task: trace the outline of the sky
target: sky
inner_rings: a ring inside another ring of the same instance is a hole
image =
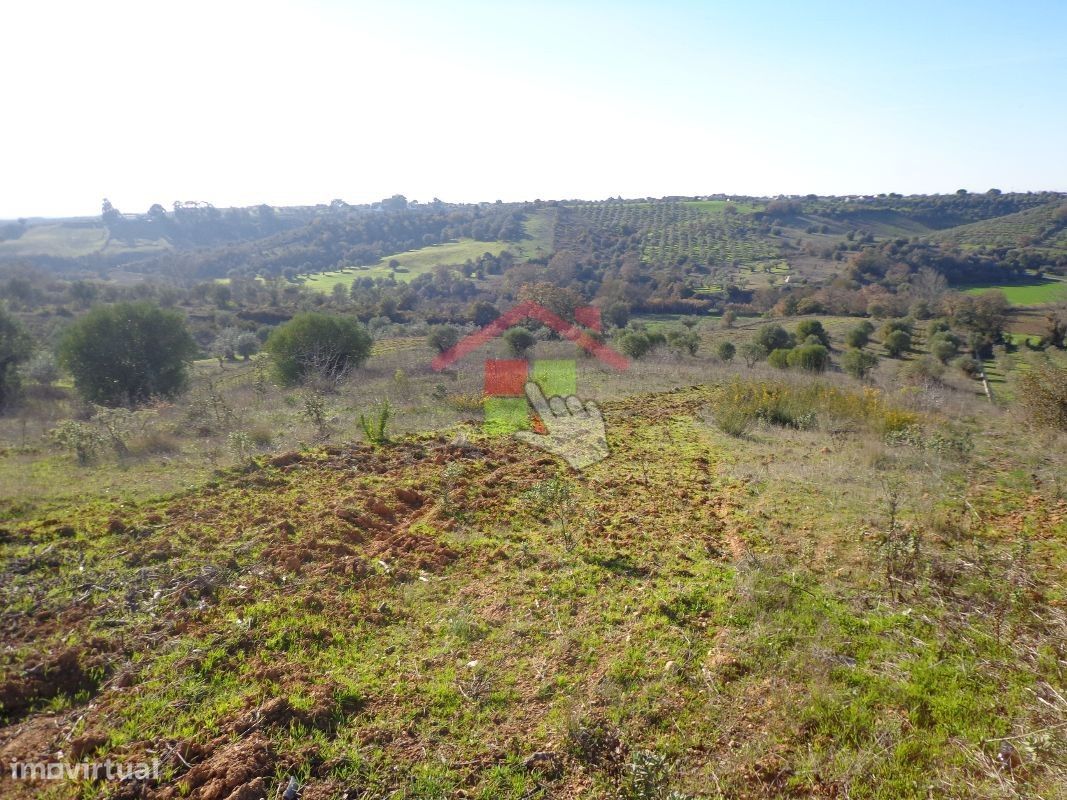
[[[410,199],[462,202],[713,194],[852,194],[1067,189],[1067,2],[768,2],[625,2],[484,2],[480,0],[349,2],[321,0],[184,0],[179,3],[35,0],[5,7],[0,61],[4,92],[0,107],[0,218],[98,214],[104,196],[123,212],[144,212],[151,204],[200,199],[222,206],[371,202],[400,192]]]

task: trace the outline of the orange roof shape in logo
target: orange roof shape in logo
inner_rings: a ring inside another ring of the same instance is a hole
[[[608,345],[598,341],[588,334],[580,325],[584,325],[599,331],[599,309],[588,307],[577,308],[575,314],[578,323],[571,323],[534,301],[525,301],[514,306],[488,325],[464,338],[451,348],[434,358],[431,364],[433,370],[441,371],[466,355],[503,334],[506,330],[525,319],[536,319],[549,327],[562,337],[573,342],[602,362],[616,369],[623,370],[629,367],[629,359]]]

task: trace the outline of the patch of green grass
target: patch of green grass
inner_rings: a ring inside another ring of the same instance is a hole
[[[976,286],[970,286],[964,289],[964,293],[973,295],[992,290],[1001,290],[1012,305],[1022,306],[1043,305],[1067,298],[1067,280],[1046,278],[1025,283],[1005,284],[991,284]]]

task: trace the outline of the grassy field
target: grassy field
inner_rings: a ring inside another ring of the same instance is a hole
[[[805,384],[719,375],[702,387],[604,402],[612,457],[579,475],[512,441],[465,428],[466,444],[428,434],[382,447],[314,447],[219,475],[204,489],[137,503],[107,496],[21,520],[0,546],[6,616],[47,618],[12,635],[0,665],[0,696],[12,727],[0,729],[4,759],[34,759],[61,745],[78,759],[162,762],[162,781],[150,797],[274,797],[296,775],[307,797],[536,799],[665,797],[668,788],[692,798],[928,798],[935,787],[949,797],[1054,797],[1065,787],[1062,652],[1066,505],[1063,451],[1030,449],[1010,416],[923,410],[899,398],[832,382],[818,391],[826,422],[803,430],[761,424],[739,439],[722,433],[714,419],[739,391],[794,399],[811,394]],[[4,771],[0,789],[11,798],[99,796],[97,784],[12,782]],[[883,432],[904,424],[913,432],[890,445]],[[50,665],[37,677],[19,677],[31,659]],[[1000,767],[1001,751],[1019,762],[1011,774]],[[937,448],[955,439],[973,448]]]
[[[384,257],[374,265],[357,266],[303,276],[305,286],[328,293],[337,284],[349,285],[357,277],[379,278],[394,275],[397,280],[406,282],[441,265],[458,266],[469,260],[476,260],[487,252],[495,256],[508,249],[521,258],[535,258],[551,253],[555,211],[546,209],[532,214],[525,224],[527,238],[519,242],[492,241],[488,242],[466,239],[434,245]],[[395,273],[389,265],[394,260],[400,263]]]
[[[1015,284],[993,284],[967,287],[964,291],[968,294],[978,294],[990,290],[998,290],[1003,291],[1008,300],[1012,305],[1023,306],[1031,306],[1042,305],[1059,301],[1067,300],[1067,280],[1048,278],[1040,281],[1036,280],[1029,283]]]
[[[108,239],[107,229],[102,226],[77,227],[60,224],[42,224],[29,227],[22,236],[17,239],[0,242],[0,255],[11,256],[37,255],[72,258],[99,252],[104,248]]]
[[[379,339],[368,365],[321,399],[326,442],[307,413],[310,390],[271,386],[258,359],[239,363],[197,362],[190,395],[154,409],[123,459],[107,452],[87,467],[50,445],[43,433],[75,409],[71,400],[0,419],[0,598],[5,634],[0,662],[0,796],[14,800],[127,797],[118,786],[87,782],[10,780],[10,761],[161,761],[162,779],[143,788],[147,800],[278,798],[293,775],[305,788],[302,800],[640,800],[672,798],[1052,798],[1067,790],[1067,652],[1067,442],[1060,433],[1034,434],[1004,400],[989,405],[974,382],[953,371],[935,386],[902,381],[897,371],[923,354],[883,360],[870,382],[719,362],[709,355],[720,341],[747,342],[766,319],[742,318],[731,329],[705,317],[698,357],[656,354],[619,373],[578,357],[578,394],[599,400],[612,455],[582,473],[514,440],[486,435],[480,424],[483,359],[506,355],[498,341],[439,374],[423,337]],[[393,410],[388,443],[365,443],[358,416],[375,414],[387,400]],[[539,342],[536,360],[575,357],[568,342]],[[821,318],[837,349],[856,318]],[[664,330],[681,326],[677,314],[640,318]],[[996,364],[1007,383],[1028,353]],[[738,413],[750,423],[727,434]]]

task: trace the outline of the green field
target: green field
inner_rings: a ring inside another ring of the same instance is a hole
[[[104,248],[108,239],[107,230],[103,227],[75,227],[62,224],[32,225],[17,239],[0,242],[0,255],[9,256],[27,256],[34,255],[72,258],[98,252]]]
[[[477,259],[487,252],[495,256],[508,249],[521,258],[531,258],[551,253],[554,228],[554,210],[546,210],[532,214],[525,224],[527,238],[519,242],[493,241],[482,241],[466,238],[385,256],[373,265],[355,266],[304,276],[304,283],[309,288],[325,292],[332,291],[334,285],[341,284],[348,286],[357,277],[384,278],[394,274],[398,281],[406,282],[441,265],[453,266]],[[389,265],[394,259],[400,267],[394,272]]]
[[[995,284],[967,287],[964,292],[972,295],[991,290],[998,290],[1003,291],[1009,302],[1013,305],[1023,306],[1040,305],[1067,299],[1067,281],[1058,279],[1046,279],[1023,284]]]

